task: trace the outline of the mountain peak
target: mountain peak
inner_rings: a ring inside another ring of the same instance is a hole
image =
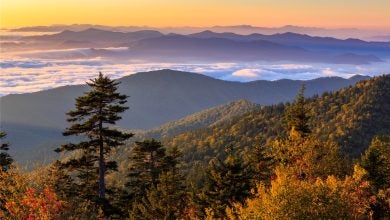
[[[82,31],[83,32],[104,32],[104,30],[99,29],[91,27],[92,28],[88,28]]]
[[[65,30],[59,33],[60,34],[72,34],[76,32],[69,30]]]
[[[92,27],[85,29],[78,32],[78,33],[89,34],[94,34],[109,33],[109,34],[114,33],[114,34],[117,33],[121,33],[123,32],[119,32],[107,30],[100,29]]]
[[[157,77],[157,76],[169,79],[170,78],[174,79],[183,78],[190,78],[194,77],[201,78],[205,78],[218,81],[220,80],[216,79],[206,76],[202,74],[197,73],[185,72],[177,70],[169,69],[159,69],[161,70],[157,70],[145,72],[136,73],[136,74],[123,77],[124,78],[122,79],[127,78],[134,76],[149,78],[150,78],[152,81],[153,77]]]
[[[214,34],[217,33],[210,30],[206,30],[198,33],[199,34]]]
[[[348,79],[353,80],[358,80],[358,81],[362,80],[366,80],[371,78],[370,76],[357,74],[355,75],[354,75],[348,78]]]

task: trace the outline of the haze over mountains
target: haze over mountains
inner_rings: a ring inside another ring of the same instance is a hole
[[[265,81],[260,80],[246,83],[224,81],[197,74],[168,70],[140,73],[121,78],[120,92],[130,96],[128,100],[129,109],[124,115],[118,126],[127,129],[150,129],[160,125],[209,108],[236,100],[245,99],[258,104],[267,105],[292,100],[295,96],[298,89],[303,82],[291,80]],[[57,144],[62,141],[61,133],[67,125],[65,113],[74,108],[74,99],[82,94],[88,88],[80,86],[69,86],[33,93],[5,96],[0,98],[1,105],[0,109],[2,129],[9,133],[9,140],[13,146],[11,152],[20,152],[14,157],[21,161],[27,161],[32,158],[41,158],[46,154],[52,154],[53,145]],[[326,91],[333,91],[357,82],[368,77],[356,76],[349,79],[345,79],[337,77],[321,78],[304,82],[307,86],[307,95],[320,94]],[[47,151],[41,152],[37,149],[45,145],[50,145]]]
[[[21,38],[24,40],[32,40],[48,42],[54,41],[55,42],[78,41],[92,42],[101,43],[109,43],[113,45],[120,43],[130,42],[147,38],[161,37],[163,34],[157,31],[147,30],[143,30],[132,32],[121,32],[101,30],[101,29],[90,28],[85,30],[77,31],[65,30],[57,34],[44,35],[36,36],[32,36]]]
[[[24,27],[11,29],[10,31],[15,33],[18,32],[59,32],[67,30],[76,31],[81,31],[90,28],[94,28],[111,31],[130,32],[144,30],[154,30],[166,34],[170,33],[185,34],[190,34],[209,30],[220,33],[227,32],[233,32],[239,34],[247,34],[258,33],[270,35],[280,33],[291,32],[311,35],[314,36],[326,36],[345,39],[353,37],[367,40],[390,41],[387,35],[390,34],[389,30],[379,29],[342,28],[331,28],[307,27],[291,25],[287,25],[279,27],[260,27],[249,25],[220,26],[204,27],[162,27],[138,26],[110,26],[86,24],[74,24],[72,25],[62,25],[40,26]]]
[[[187,35],[171,34],[163,34],[157,31],[146,30],[131,32],[120,32],[91,28],[79,31],[66,30],[56,34],[23,37],[19,39],[22,43],[9,43],[4,45],[4,51],[15,50],[50,49],[92,48],[88,50],[63,52],[59,53],[43,52],[28,54],[26,56],[56,59],[107,57],[113,59],[136,59],[165,62],[180,61],[184,62],[195,61],[245,61],[249,62],[260,61],[282,61],[354,64],[367,64],[380,61],[384,58],[390,58],[390,42],[370,42],[354,39],[341,40],[328,37],[312,37],[308,35],[289,33],[269,35],[258,34],[242,35],[231,33],[219,33],[208,31]]]
[[[377,53],[389,56],[390,45],[389,42],[385,42],[365,41],[354,38],[350,38],[343,40],[331,37],[320,37],[310,36],[310,35],[291,32],[280,33],[271,35],[257,34],[241,35],[230,32],[220,33],[209,31],[200,32],[188,35],[189,36],[199,38],[221,38],[234,40],[241,41],[245,41],[264,40],[284,45],[301,47],[306,49],[322,51],[328,51],[339,52],[344,51],[362,53]]]

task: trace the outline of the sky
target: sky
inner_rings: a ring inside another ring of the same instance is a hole
[[[60,24],[96,24],[117,26],[124,25],[165,27],[170,26],[203,26],[248,24],[250,25],[272,27],[287,25],[292,25],[326,27],[353,27],[376,28],[390,28],[390,0],[384,0],[152,0],[20,0],[0,0],[0,28],[6,28],[28,26]]]

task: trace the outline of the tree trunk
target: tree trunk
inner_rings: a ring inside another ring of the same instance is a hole
[[[103,149],[103,144],[101,144],[100,147],[99,164],[99,197],[100,199],[104,199],[105,197],[105,177],[104,179],[105,173],[105,165]]]
[[[105,174],[105,170],[104,151],[104,144],[102,134],[103,125],[102,127],[102,121],[100,121],[99,126],[99,167],[99,199],[100,199],[102,203],[105,197],[105,177],[104,179]],[[100,111],[101,113],[101,110]]]

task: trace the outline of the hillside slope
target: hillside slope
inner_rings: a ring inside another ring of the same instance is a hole
[[[360,82],[353,86],[334,92],[328,93],[308,99],[308,107],[311,117],[310,125],[313,133],[321,139],[326,140],[334,141],[339,144],[344,152],[353,157],[358,156],[364,151],[369,144],[373,136],[390,133],[390,75],[386,75]],[[183,150],[185,160],[191,164],[197,161],[205,162],[211,157],[221,153],[226,145],[232,145],[239,148],[244,151],[249,151],[252,147],[261,143],[271,144],[276,137],[282,137],[285,133],[284,125],[285,127],[284,111],[289,104],[281,104],[271,106],[263,107],[227,122],[206,128],[184,133],[170,139],[164,141],[165,145],[169,147],[176,146]]]
[[[221,105],[195,113],[180,119],[170,122],[164,124],[158,127],[149,130],[145,132],[141,132],[135,136],[140,139],[152,138],[157,139],[162,139],[169,138],[184,132],[194,130],[211,126],[226,122],[234,118],[244,114],[252,111],[260,107],[260,106],[254,103],[250,102],[246,100],[238,100],[222,105]]]

